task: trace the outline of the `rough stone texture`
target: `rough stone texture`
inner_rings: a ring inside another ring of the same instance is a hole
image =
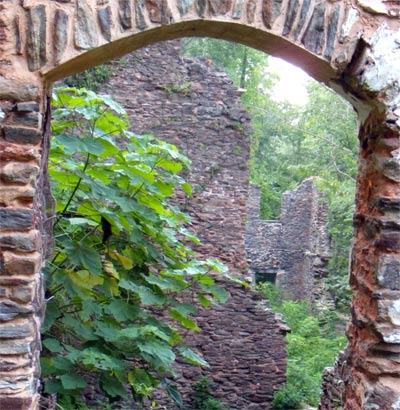
[[[11,208],[11,209],[4,208],[0,208],[0,231],[13,230],[19,231],[22,230],[27,230],[33,227],[33,210]]]
[[[132,10],[131,1],[129,0],[119,0],[119,16],[121,25],[123,29],[128,29],[132,27]]]
[[[15,126],[4,126],[3,129],[4,129],[5,139],[10,142],[23,143],[32,144],[36,144],[40,142],[42,138],[41,132],[36,129],[19,127]]]
[[[342,1],[323,0],[319,1],[299,0],[299,11],[287,36],[282,34],[290,1],[257,0],[243,0],[243,11],[241,17],[231,11],[225,14],[212,15],[206,0],[167,0],[176,20],[173,24],[161,24],[151,22],[142,0],[136,1],[131,26],[122,30],[118,14],[120,0],[107,0],[113,11],[111,32],[113,43],[101,36],[97,11],[104,6],[105,0],[88,2],[87,18],[76,7],[78,0],[41,1],[2,0],[0,4],[0,98],[0,161],[9,158],[21,161],[36,160],[41,168],[34,185],[35,195],[23,205],[8,196],[0,201],[1,206],[27,206],[35,210],[35,222],[46,243],[35,246],[43,257],[50,252],[48,222],[52,203],[46,172],[48,141],[47,87],[54,81],[93,65],[161,40],[187,36],[211,36],[242,42],[296,63],[316,79],[323,82],[350,100],[359,115],[360,128],[359,181],[357,188],[357,213],[351,269],[351,283],[354,295],[352,324],[348,330],[349,343],[342,370],[345,386],[343,410],[375,409],[394,410],[400,408],[400,364],[394,360],[392,354],[399,343],[387,343],[399,336],[398,326],[393,324],[386,313],[380,316],[378,300],[388,302],[400,299],[399,290],[382,287],[377,278],[379,263],[386,254],[399,260],[399,251],[393,238],[397,230],[389,235],[380,231],[385,227],[370,220],[380,218],[386,221],[397,221],[400,201],[399,183],[384,175],[382,157],[388,160],[393,158],[391,145],[399,141],[400,122],[399,75],[400,71],[399,26],[400,6],[397,1],[374,0]],[[35,148],[4,140],[3,126],[12,120],[5,106],[24,101],[38,101],[45,120],[42,145]],[[55,9],[63,10],[75,22],[79,13],[82,25],[82,39],[90,32],[88,21],[93,21],[97,48],[89,50],[77,47],[74,37],[74,24],[68,24],[67,46],[59,62],[55,57],[54,35],[39,44],[35,40],[46,33],[53,33]],[[1,409],[32,410],[37,408],[36,375],[29,391],[12,396],[0,392],[0,405]],[[324,34],[321,38],[322,23],[316,26],[315,37],[308,33],[314,51],[309,50],[302,40],[311,20],[315,4],[321,8],[326,5]],[[32,354],[28,369],[38,369],[39,346],[37,326],[35,335],[32,339]],[[4,298],[4,286],[27,286],[22,280],[9,277],[0,280],[0,297]],[[340,7],[338,31],[334,36],[334,25],[330,26],[335,6]],[[38,326],[42,312],[43,303],[39,295],[37,301],[38,311],[31,317]],[[32,27],[27,19],[35,7],[35,20],[40,24]],[[37,271],[34,279],[39,290],[42,285],[41,276]],[[183,3],[186,11],[179,17]],[[315,44],[310,38],[323,39]],[[382,237],[390,247],[382,246]],[[29,37],[34,37],[36,44],[30,43]],[[0,180],[2,187],[7,187],[8,183]],[[38,72],[35,64],[43,64]],[[45,30],[41,28],[42,22],[47,26]],[[45,19],[41,10],[45,6]],[[380,238],[370,233],[376,232]]]
[[[247,134],[251,132],[249,116],[240,104],[240,95],[225,74],[198,60],[179,57],[179,42],[168,42],[144,49],[124,59],[124,63],[115,67],[115,75],[104,89],[126,107],[135,132],[151,132],[161,138],[178,146],[192,161],[191,171],[185,176],[193,186],[193,198],[186,199],[179,193],[177,198],[191,218],[190,230],[199,236],[204,245],[193,247],[200,257],[217,257],[229,266],[232,273],[246,280],[248,276],[244,243],[245,237],[246,205],[248,190],[248,162],[249,148]],[[213,394],[234,409],[269,409],[273,393],[285,379],[285,358],[283,335],[287,329],[282,324],[279,318],[265,306],[260,305],[259,294],[235,284],[226,284],[231,297],[227,304],[210,310],[199,308],[196,318],[203,333],[188,335],[188,343],[202,354],[211,366],[211,370],[197,369],[181,363],[177,369],[183,375],[176,380],[187,401],[192,385],[202,375],[208,375],[213,384]]]
[[[323,290],[323,280],[327,273],[327,264],[330,256],[329,251],[329,241],[327,228],[328,216],[328,210],[322,194],[316,188],[312,178],[309,178],[293,191],[288,191],[282,195],[281,216],[279,221],[272,221],[260,220],[260,189],[252,185],[248,202],[248,220],[246,236],[246,249],[249,261],[251,274],[276,283],[281,286],[286,293],[298,299],[306,298],[312,302],[326,303],[329,299]]]
[[[55,11],[54,23],[55,21],[54,28],[54,51],[56,63],[60,61],[65,51],[67,46],[68,36],[68,31],[69,15],[64,11],[59,9]]]
[[[324,370],[322,378],[321,393],[320,402],[317,410],[338,410],[342,406],[344,389],[345,387],[342,379],[341,378],[340,370],[344,364],[344,357],[343,353],[340,353],[335,363],[334,367],[329,367]]]
[[[47,43],[46,38],[46,10],[44,5],[39,5],[28,10],[28,27],[29,29],[27,39],[27,49],[29,70],[34,71],[39,69],[47,62],[47,52],[46,47]]]
[[[75,43],[77,48],[84,49],[90,49],[97,46],[98,42],[98,38],[94,16],[91,9],[86,0],[77,0],[77,13],[75,19]]]
[[[311,19],[303,37],[302,41],[306,48],[318,54],[322,53],[324,37],[325,19],[326,3],[319,3],[315,8]]]
[[[98,16],[100,23],[101,30],[106,40],[109,41],[111,40],[111,27],[112,23],[111,8],[109,7],[104,7],[106,8],[99,9],[98,12]]]

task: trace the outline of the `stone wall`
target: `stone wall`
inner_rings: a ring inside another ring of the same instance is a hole
[[[276,221],[260,220],[260,188],[251,185],[248,207],[249,216],[246,235],[246,250],[248,255],[250,272],[267,280],[273,281],[283,289],[286,294],[298,299],[305,298],[313,302],[325,300],[322,280],[328,274],[327,265],[329,259],[328,214],[328,209],[322,193],[317,189],[313,178],[309,178],[304,181],[294,190],[285,192],[282,196],[280,220]]]
[[[191,218],[190,230],[197,234],[203,244],[194,248],[199,258],[216,257],[228,265],[232,274],[248,281],[245,247],[246,206],[249,180],[248,168],[250,117],[241,105],[240,94],[225,74],[217,70],[208,62],[179,56],[180,42],[167,42],[143,49],[126,57],[113,67],[115,74],[103,89],[127,108],[134,132],[151,132],[164,140],[175,144],[192,160],[192,166],[186,177],[193,186],[193,198],[178,195],[177,199]],[[200,334],[187,332],[188,344],[200,352],[210,364],[210,370],[180,364],[177,369],[182,375],[177,381],[187,401],[194,383],[202,375],[207,375],[211,380],[213,394],[232,409],[270,409],[270,404],[274,391],[285,381],[286,355],[284,348],[284,335],[287,329],[278,317],[261,302],[258,294],[240,285],[225,283],[231,297],[225,305],[209,309],[199,308],[195,318],[203,330]]]

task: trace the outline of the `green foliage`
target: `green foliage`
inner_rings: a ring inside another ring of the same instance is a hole
[[[103,64],[86,70],[64,79],[64,82],[68,87],[85,88],[96,92],[103,86],[105,81],[112,75],[112,65],[108,64]]]
[[[317,316],[310,314],[310,308],[307,301],[282,300],[280,291],[275,289],[273,284],[265,283],[258,287],[268,299],[273,310],[281,314],[292,331],[286,336],[287,342],[286,348],[288,356],[287,383],[274,395],[274,409],[278,410],[282,409],[299,408],[290,406],[298,406],[303,402],[313,406],[318,405],[322,373],[325,367],[333,365],[338,352],[344,348],[346,341],[345,337],[337,334],[334,330],[336,319],[335,315],[327,316]]]
[[[178,173],[190,163],[174,146],[160,141],[150,135],[136,135],[130,131],[125,111],[108,96],[101,96],[84,89],[64,88],[56,90],[53,98],[54,110],[53,133],[49,170],[54,195],[57,199],[55,227],[55,254],[45,271],[48,302],[43,330],[43,341],[46,351],[42,358],[42,374],[46,378],[45,389],[48,393],[58,392],[60,397],[72,398],[78,395],[86,385],[86,374],[97,373],[102,391],[111,399],[131,396],[140,402],[161,382],[177,403],[181,401],[179,394],[168,381],[167,376],[173,374],[171,365],[178,354],[191,363],[206,366],[206,362],[197,354],[184,346],[180,329],[200,330],[191,315],[197,310],[177,296],[191,287],[191,298],[195,294],[203,305],[226,301],[227,293],[216,285],[212,272],[227,276],[225,265],[213,259],[202,261],[195,259],[192,252],[183,241],[199,242],[183,225],[189,223],[188,217],[168,201],[177,187],[190,194],[190,187]],[[174,325],[162,321],[153,314],[158,308],[169,313]]]
[[[272,410],[292,410],[301,409],[303,406],[304,399],[295,386],[289,384],[285,384],[284,386],[277,391],[274,395],[272,403]]]
[[[210,389],[211,389],[209,379],[206,377],[201,377],[193,387],[194,391],[194,396],[192,406],[193,410],[228,410],[228,407],[212,397]]]

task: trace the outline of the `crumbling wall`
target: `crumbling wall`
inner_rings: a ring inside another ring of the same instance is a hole
[[[285,192],[282,196],[280,220],[274,221],[260,220],[260,189],[255,186],[251,187],[248,203],[249,220],[247,225],[246,238],[246,249],[249,260],[250,271],[252,275],[258,275],[262,278],[273,281],[282,287],[285,293],[297,299],[307,298],[312,301],[320,300],[324,293],[322,280],[328,274],[327,265],[329,258],[328,215],[328,208],[321,192],[317,189],[313,178],[307,178],[295,190]]]
[[[115,75],[103,89],[127,108],[134,132],[152,132],[160,138],[178,146],[192,161],[192,167],[186,176],[193,187],[193,197],[189,199],[179,195],[177,199],[191,218],[190,229],[199,236],[203,244],[194,248],[199,257],[216,257],[228,265],[232,273],[244,280],[248,279],[245,249],[246,206],[249,180],[248,168],[250,121],[249,115],[242,107],[239,92],[225,74],[205,62],[179,56],[180,42],[165,42],[146,48],[126,57],[114,66]],[[198,350],[210,364],[210,369],[202,369],[180,363],[177,369],[182,376],[176,381],[188,401],[193,385],[201,375],[207,375],[211,381],[213,394],[232,409],[269,409],[273,394],[285,380],[286,356],[284,349],[284,335],[287,329],[278,317],[262,303],[257,293],[238,284],[226,283],[230,298],[227,304],[210,309],[199,308],[196,318],[202,333],[187,332],[188,345]]]

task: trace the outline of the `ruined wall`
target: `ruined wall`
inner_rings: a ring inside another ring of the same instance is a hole
[[[191,171],[186,175],[193,187],[193,197],[189,199],[182,196],[177,198],[191,218],[190,229],[199,236],[203,244],[194,248],[199,257],[217,257],[229,266],[231,273],[243,279],[247,278],[245,246],[246,205],[249,179],[248,168],[250,117],[241,105],[240,94],[225,74],[217,70],[209,63],[179,56],[180,42],[167,42],[148,47],[126,57],[114,66],[115,75],[103,88],[127,108],[134,132],[152,132],[160,138],[178,146],[192,161]],[[276,315],[260,303],[258,294],[239,285],[226,283],[231,298],[226,304],[212,309],[199,308],[196,318],[203,332],[199,334],[187,332],[188,344],[201,352],[212,368],[207,370],[181,364],[178,369],[183,375],[177,380],[183,393],[191,393],[191,386],[202,375],[208,375],[212,383],[213,394],[234,409],[270,409],[270,402],[274,392],[285,380],[286,357],[283,336],[287,330]]]
[[[313,178],[309,178],[304,181],[294,190],[285,192],[282,196],[280,220],[276,221],[260,220],[260,189],[255,186],[251,186],[248,205],[249,215],[246,236],[246,249],[249,259],[250,271],[253,275],[258,274],[268,280],[276,276],[276,283],[281,286],[286,293],[298,299],[305,298],[313,302],[319,300],[324,296],[322,279],[328,274],[327,265],[329,258],[329,241],[327,225],[328,221],[328,209],[322,194],[316,187]]]

